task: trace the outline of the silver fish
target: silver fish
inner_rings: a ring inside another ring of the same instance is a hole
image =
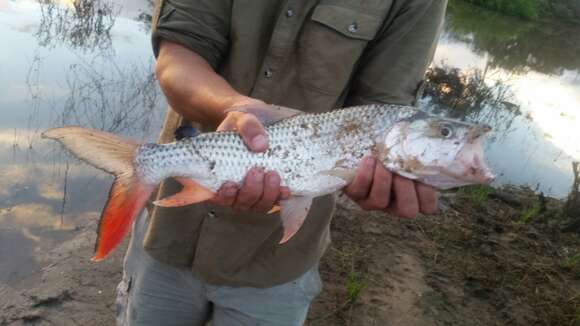
[[[281,108],[269,114],[257,116],[267,125],[269,149],[261,154],[249,151],[238,134],[234,132],[211,132],[165,144],[138,144],[104,132],[76,127],[55,128],[44,132],[43,137],[58,140],[79,158],[116,176],[108,201],[101,218],[94,260],[101,260],[122,240],[135,216],[140,212],[156,185],[166,178],[173,177],[185,186],[180,193],[154,202],[155,205],[169,207],[188,205],[210,199],[225,181],[241,182],[250,168],[256,167],[279,172],[281,184],[290,188],[291,198],[280,202],[280,214],[284,232],[280,244],[288,241],[300,228],[308,212],[313,198],[338,191],[351,182],[359,162],[365,155],[373,154],[390,170],[408,178],[442,189],[477,183],[489,183],[494,176],[484,162],[481,144],[482,136],[492,129],[486,125],[474,124],[432,116],[414,107],[393,105],[369,105],[342,109],[320,114],[303,114],[296,110]],[[258,114],[247,108],[246,112]]]

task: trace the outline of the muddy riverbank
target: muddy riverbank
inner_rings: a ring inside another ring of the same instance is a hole
[[[560,213],[563,203],[553,199],[541,197],[528,190],[514,189],[496,191],[486,188],[472,188],[442,195],[442,209],[437,215],[410,221],[392,219],[380,214],[370,214],[357,210],[348,201],[342,200],[333,223],[333,243],[319,266],[325,287],[313,305],[308,318],[309,325],[580,325],[580,249],[577,233],[563,233],[559,230],[568,220]],[[121,276],[122,248],[110,259],[100,263],[89,262],[96,232],[94,223],[78,230],[76,235],[43,257],[44,269],[15,285],[0,287],[1,325],[112,325],[114,321],[114,291]]]

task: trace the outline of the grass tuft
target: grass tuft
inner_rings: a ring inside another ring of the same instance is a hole
[[[539,215],[541,208],[539,203],[535,203],[533,206],[525,208],[522,212],[520,216],[519,221],[521,223],[526,224],[530,222]]]
[[[356,302],[359,297],[361,292],[368,286],[363,280],[362,274],[354,271],[350,271],[347,277],[347,282],[346,286],[347,292],[347,299],[350,304]]]
[[[494,188],[490,186],[486,185],[474,185],[460,188],[458,192],[459,194],[464,196],[468,198],[471,202],[477,205],[480,205],[487,201],[487,200],[494,190]]]

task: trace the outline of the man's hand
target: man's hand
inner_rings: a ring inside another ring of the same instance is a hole
[[[383,165],[371,156],[366,156],[360,163],[354,180],[345,188],[344,192],[365,210],[382,210],[402,218],[415,218],[418,213],[429,214],[435,213],[437,209],[437,192],[432,188],[426,185],[411,180],[392,173],[385,169]]]
[[[264,213],[270,211],[275,204],[280,200],[289,198],[289,189],[286,187],[280,187],[280,176],[274,171],[266,171],[256,168],[252,168],[245,177],[243,183],[240,188],[235,182],[226,182],[219,190],[216,196],[211,201],[212,203],[224,206],[229,206],[238,211],[251,211]],[[218,127],[217,131],[234,130],[238,132],[250,150],[256,152],[262,152],[266,150],[268,146],[268,139],[264,127],[253,114],[241,112],[233,111],[228,113],[223,121]],[[254,109],[261,109],[268,110],[269,106],[263,102],[258,100],[249,100],[236,106],[245,106],[252,105]]]

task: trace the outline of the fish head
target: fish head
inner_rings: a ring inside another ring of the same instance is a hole
[[[492,129],[489,125],[477,124],[436,117],[428,117],[402,121],[394,125],[383,139],[379,152],[379,157],[387,167],[402,175],[422,182],[440,189],[446,189],[471,184],[486,184],[493,180],[494,176],[483,159],[482,137]]]

